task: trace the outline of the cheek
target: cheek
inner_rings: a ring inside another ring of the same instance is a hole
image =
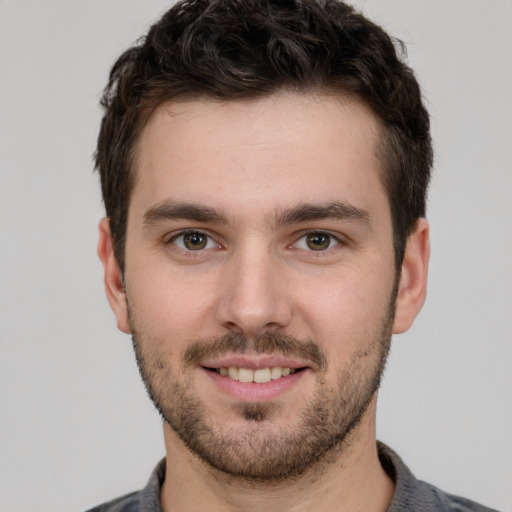
[[[166,269],[158,269],[153,267],[137,274],[137,278],[133,280],[127,290],[129,297],[133,297],[132,309],[136,317],[137,325],[154,340],[169,344],[180,349],[184,346],[186,341],[213,333],[205,333],[205,324],[208,317],[207,312],[210,306],[208,287],[204,281],[173,273]]]
[[[301,302],[296,303],[299,314],[312,331],[312,335],[319,343],[323,343],[328,351],[330,347],[348,352],[355,350],[363,343],[371,338],[373,334],[381,327],[383,320],[388,311],[392,288],[392,282],[388,279],[382,279],[382,273],[369,272],[364,275],[355,272],[332,277],[320,286],[307,286],[308,294],[303,296]]]

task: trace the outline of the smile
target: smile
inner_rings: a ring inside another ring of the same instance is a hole
[[[266,383],[295,373],[298,369],[287,367],[272,367],[262,368],[254,370],[249,368],[237,367],[227,367],[215,368],[214,371],[224,377],[227,377],[233,380],[245,383],[255,382],[256,383]]]
[[[222,394],[238,401],[247,402],[260,402],[272,400],[295,387],[309,374],[311,369],[287,358],[281,357],[269,357],[258,360],[241,357],[233,356],[224,359],[223,362],[211,360],[202,365],[202,372],[215,386]]]

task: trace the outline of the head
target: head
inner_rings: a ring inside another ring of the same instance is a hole
[[[124,272],[126,229],[131,193],[137,180],[137,162],[138,144],[143,128],[157,107],[169,101],[209,98],[225,101],[262,98],[286,90],[301,93],[326,92],[341,96],[352,95],[368,107],[380,123],[379,155],[381,162],[380,178],[388,196],[392,216],[396,270],[400,268],[407,239],[419,218],[425,216],[426,196],[432,162],[432,154],[428,114],[422,102],[419,86],[411,70],[400,57],[401,45],[396,43],[379,27],[342,2],[326,0],[215,0],[179,1],[160,19],[140,42],[122,54],[113,67],[102,101],[105,112],[98,140],[96,165],[101,177],[103,198],[114,241],[115,256]]]
[[[114,66],[104,99],[106,109],[99,140],[97,156],[108,219],[101,222],[99,252],[105,268],[107,294],[121,330],[132,334],[141,373],[150,395],[166,421],[168,447],[184,446],[211,467],[233,476],[267,481],[295,477],[339,455],[341,444],[371,431],[375,413],[375,399],[393,332],[406,330],[423,303],[428,252],[428,228],[423,218],[431,154],[427,115],[413,74],[397,57],[393,43],[383,31],[340,2],[201,0],[176,4],[152,29],[140,44],[124,53]]]

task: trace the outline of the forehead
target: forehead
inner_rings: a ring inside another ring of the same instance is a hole
[[[380,180],[381,167],[377,154],[380,132],[378,120],[362,103],[353,98],[328,95],[281,93],[263,99],[236,101],[194,100],[169,103],[157,108],[142,131],[138,147],[135,184],[130,209],[147,207],[168,199],[191,201],[240,212],[271,210],[303,203],[315,203],[342,200],[371,203],[375,195],[384,195]]]

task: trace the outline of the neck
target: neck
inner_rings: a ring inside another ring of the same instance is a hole
[[[164,425],[164,435],[167,455],[166,476],[161,493],[163,512],[203,512],[207,503],[210,512],[227,512],[243,510],[247,512],[258,511],[275,512],[290,511],[297,512],[315,510],[319,512],[335,510],[341,512],[356,511],[383,512],[388,509],[394,490],[394,484],[382,467],[378,458],[375,434],[376,399],[374,398],[358,425],[336,453],[329,454],[329,459],[319,463],[308,473],[292,481],[273,483],[261,483],[244,480],[225,474],[207,465],[190,452],[168,425]]]

